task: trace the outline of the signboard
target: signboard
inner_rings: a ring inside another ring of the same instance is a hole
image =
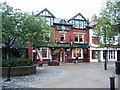
[[[43,61],[42,54],[43,53],[39,50],[37,50],[38,58],[41,60],[39,61]]]
[[[62,26],[60,27],[56,27],[56,30],[68,31],[70,31],[70,28],[64,27],[66,26]]]

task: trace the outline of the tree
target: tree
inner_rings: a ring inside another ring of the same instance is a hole
[[[24,13],[20,11],[22,10],[18,9],[12,9],[14,8],[10,6],[5,2],[1,3],[0,4],[0,10],[2,13],[2,43],[4,43],[6,45],[7,49],[7,58],[11,57],[10,56],[11,49],[10,49],[16,40],[17,41],[26,42],[30,41],[31,43],[35,42],[33,43],[45,43],[45,42],[50,40],[52,38],[47,34],[51,34],[50,33],[52,29],[52,28],[45,23],[47,22],[43,20],[40,16],[36,17],[34,16],[36,15],[31,15],[28,13]]]
[[[119,26],[120,28],[119,23],[120,25],[119,20],[120,20],[119,13],[120,8],[119,6],[119,2],[115,1],[110,1],[110,0],[106,2],[105,7],[105,8],[101,10],[100,17],[96,20],[97,24],[95,27],[94,32],[94,34],[98,37],[103,38],[103,42],[100,42],[100,47],[104,48],[107,48],[107,49],[106,49],[105,50],[105,57],[104,70],[107,70],[107,59],[106,55],[107,57],[106,53],[107,55],[107,50],[109,48],[112,47],[113,47],[114,40],[114,36],[118,35],[119,32],[120,34],[120,30]]]
[[[117,8],[120,8],[119,6],[120,2],[114,1],[107,1],[105,5],[105,8],[101,10],[100,17],[96,18],[98,19],[96,20],[97,24],[94,31],[96,32],[94,34],[99,37],[104,37],[104,43],[100,43],[101,46],[104,47],[109,47],[113,44],[113,40],[114,36],[118,35],[119,32],[120,34],[119,22],[118,22],[120,18],[118,12],[119,9]],[[107,45],[104,44],[106,43]]]

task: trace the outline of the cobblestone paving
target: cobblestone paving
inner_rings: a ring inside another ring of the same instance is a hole
[[[36,73],[35,74],[23,76],[11,77],[11,81],[9,82],[4,81],[6,80],[6,78],[2,78],[2,88],[33,88],[35,87],[28,85],[33,83],[37,83],[40,82],[38,83],[45,81],[59,78],[64,76],[65,74],[65,72],[63,70],[59,69],[52,68],[51,70],[51,68],[37,67]]]

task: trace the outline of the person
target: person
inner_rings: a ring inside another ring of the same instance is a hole
[[[76,62],[74,63],[78,63],[78,57],[76,57]]]

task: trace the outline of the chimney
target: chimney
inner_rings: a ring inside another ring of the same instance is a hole
[[[92,15],[91,21],[94,22],[95,22],[95,21],[97,17],[95,13],[94,15]]]

